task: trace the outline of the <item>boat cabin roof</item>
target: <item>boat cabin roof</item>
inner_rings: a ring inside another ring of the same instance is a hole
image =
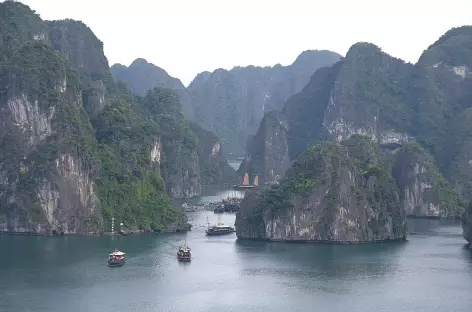
[[[115,251],[111,253],[110,256],[123,256],[126,254],[123,252],[119,251]]]
[[[223,223],[219,223],[211,227],[216,228],[230,228],[230,226],[226,225]]]

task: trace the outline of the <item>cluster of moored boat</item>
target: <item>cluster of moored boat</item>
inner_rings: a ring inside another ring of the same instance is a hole
[[[229,226],[223,225],[225,224],[219,222],[216,225],[210,226],[205,230],[207,236],[215,236],[231,234],[235,232],[235,228]],[[108,264],[113,267],[123,266],[126,261],[126,254],[116,249],[116,250],[109,255]],[[178,261],[186,262],[187,261],[191,261],[191,251],[190,247],[186,244],[178,247],[177,256]]]

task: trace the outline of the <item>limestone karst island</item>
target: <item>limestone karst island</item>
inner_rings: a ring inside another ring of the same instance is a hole
[[[64,0],[60,1],[0,1],[0,311],[16,312],[153,311],[314,311],[471,311],[472,295],[472,30],[471,3],[453,0],[438,6],[423,4],[413,13],[415,4],[381,4],[374,8],[367,0],[337,3],[266,2],[150,1],[121,2]]]

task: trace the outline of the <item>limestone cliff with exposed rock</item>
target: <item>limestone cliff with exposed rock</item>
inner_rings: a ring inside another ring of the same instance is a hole
[[[84,23],[71,20],[45,22],[26,5],[15,1],[0,2],[0,42],[0,90],[0,232],[26,232],[36,234],[96,234],[111,230],[111,218],[132,230],[175,231],[188,228],[186,217],[170,204],[168,193],[199,195],[199,181],[187,188],[162,180],[169,175],[175,177],[181,171],[191,182],[198,169],[190,165],[175,173],[163,168],[164,160],[188,155],[189,164],[198,163],[199,157],[195,142],[181,130],[187,126],[185,120],[174,121],[164,114],[150,115],[143,98],[136,97],[122,84],[113,82],[103,50],[103,45]],[[183,138],[174,155],[163,147],[169,145],[169,136]],[[169,129],[180,130],[173,134]],[[173,116],[181,115],[180,111]]]
[[[373,44],[361,42],[353,45],[344,58],[332,66],[318,69],[303,90],[289,98],[278,116],[286,125],[286,138],[277,146],[273,146],[274,151],[283,149],[287,146],[291,163],[312,144],[325,141],[338,142],[345,140],[356,134],[366,135],[392,153],[407,145],[398,155],[402,160],[397,162],[395,175],[400,188],[402,200],[411,215],[429,217],[433,216],[450,217],[460,215],[465,201],[470,201],[472,172],[470,144],[470,102],[472,86],[472,77],[469,70],[472,66],[472,27],[466,26],[450,30],[424,52],[416,64],[406,63],[387,54]],[[281,162],[267,161],[257,148],[265,141],[270,142],[272,138],[269,134],[266,138],[254,138],[247,146],[248,162],[243,165],[249,169],[253,163],[262,168],[261,173],[277,171]],[[412,141],[418,143],[423,150],[419,153],[411,153],[407,143]],[[276,175],[283,176],[284,172],[279,169]],[[391,157],[395,163],[396,154]],[[266,127],[261,123],[260,129]]]
[[[2,85],[10,86],[0,101],[1,120],[0,143],[0,176],[2,177],[0,187],[0,231],[14,232],[53,233],[93,233],[101,230],[102,219],[95,181],[97,175],[96,168],[98,160],[97,155],[83,144],[85,140],[93,140],[92,128],[85,115],[77,79],[67,63],[49,47],[42,43],[27,43],[18,50],[1,69]]]
[[[291,162],[289,156],[287,137],[288,125],[278,112],[274,111],[265,115],[257,132],[250,142],[251,146],[247,148],[251,150],[251,154],[242,162],[238,171],[241,176],[248,172],[252,182],[257,174],[259,177],[259,184],[272,184],[278,182],[283,174],[290,166]]]
[[[400,149],[396,155],[395,163],[392,171],[400,192],[400,197],[407,214],[413,216],[436,217],[459,217],[461,213],[462,203],[460,203],[458,194],[446,181],[439,171],[433,158],[417,143],[411,142]]]
[[[263,191],[248,192],[237,215],[236,224],[236,235],[242,239],[259,239],[277,241],[297,241],[343,243],[358,243],[397,240],[405,240],[407,233],[405,212],[401,204],[395,183],[388,170],[381,162],[378,147],[368,138],[357,136],[341,143],[322,143],[314,145],[298,157],[281,182]]]
[[[462,225],[464,238],[470,243],[468,244],[472,244],[472,204],[470,204],[462,216]]]

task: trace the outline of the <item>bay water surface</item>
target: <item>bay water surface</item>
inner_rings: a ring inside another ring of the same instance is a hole
[[[225,214],[218,216],[211,212],[187,213],[194,226],[190,233],[119,237],[71,237],[0,236],[0,311],[17,312],[68,312],[195,311],[314,311],[387,312],[410,311],[415,312],[472,311],[472,250],[466,247],[460,225],[453,221],[409,219],[410,235],[407,242],[357,245],[329,245],[277,243],[238,241],[234,234],[220,237],[207,237],[204,232],[208,218],[211,224],[219,220],[233,226],[235,218],[234,214]],[[107,256],[116,247],[128,253],[129,259],[122,268],[107,267]],[[192,248],[192,263],[179,263],[176,258],[177,247],[185,242]]]

